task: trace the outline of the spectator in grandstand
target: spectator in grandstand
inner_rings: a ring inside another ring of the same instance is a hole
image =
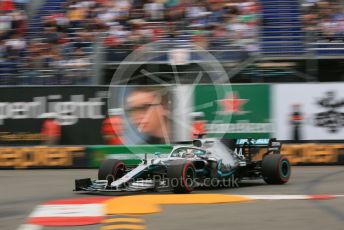
[[[23,65],[22,78],[19,84],[28,85],[41,85],[42,83],[37,78],[40,74],[40,73],[35,67],[34,69],[33,63],[31,60],[27,60]]]
[[[208,17],[208,23],[211,24],[223,23],[224,21],[224,13],[225,15],[224,5],[222,1],[212,1],[209,5],[209,9],[211,13]]]
[[[210,45],[210,49],[214,49],[223,47],[223,45],[228,45],[229,42],[230,44],[229,37],[229,33],[226,29],[224,24],[218,23],[220,24],[215,24],[212,26],[213,30],[211,32]]]
[[[45,27],[56,27],[56,31],[59,32],[63,32],[67,33],[68,31],[68,27],[70,26],[70,22],[69,20],[64,13],[54,13],[54,14],[47,16],[43,18],[43,23]]]
[[[258,32],[259,18],[258,13],[259,15],[260,8],[259,4],[255,1],[250,1],[240,4],[226,4],[225,26],[229,34],[230,39],[236,44],[242,47],[248,51],[258,51],[258,43],[257,39],[259,35]]]
[[[130,51],[128,41],[129,43],[128,39],[130,32],[124,29],[126,28],[118,23],[113,23],[110,28],[105,37],[103,41],[103,45],[105,49],[106,54],[106,58],[107,60],[116,61],[121,61],[128,55]],[[116,50],[121,50],[121,52],[116,52]]]
[[[138,87],[130,91],[126,99],[126,107],[125,109],[129,119],[134,126],[136,127],[137,131],[145,136],[145,143],[150,144],[155,144],[170,143],[171,138],[171,134],[169,116],[169,93],[167,88],[155,87],[147,88],[149,87]]]
[[[87,30],[82,30],[80,31],[75,33],[74,36],[73,41],[73,45],[74,49],[78,49],[80,48],[87,53],[91,53],[92,51],[93,44],[94,40],[94,36],[93,34],[86,31]]]
[[[199,2],[195,1],[189,4],[186,9],[186,18],[189,20],[194,20],[200,18],[202,15],[206,15],[211,12],[208,12],[205,3],[200,1]]]
[[[8,13],[2,12],[0,10],[0,32],[1,40],[6,39],[9,35],[9,33],[12,28],[12,18]]]
[[[113,22],[115,21],[118,16],[113,8],[114,7],[110,5],[109,8],[103,7],[99,9],[99,13],[98,11],[96,17],[105,25],[109,25]]]
[[[3,62],[6,57],[6,46],[4,45],[5,41],[0,39],[0,63]]]
[[[198,47],[202,49],[208,49],[208,38],[207,38],[205,33],[204,32],[199,30],[199,31],[192,36],[192,41],[196,47]]]
[[[69,81],[70,80],[65,78],[66,69],[66,65],[67,61],[60,53],[56,53],[56,55],[52,63],[54,72],[55,79],[53,80],[58,84],[66,85],[72,83]]]
[[[303,20],[305,27],[306,31],[311,35],[313,39],[318,40],[325,39],[330,40],[340,40],[344,41],[344,31],[343,27],[344,15],[344,7],[340,0],[326,1],[322,1],[308,1],[302,4],[304,13],[303,16]]]
[[[27,18],[25,14],[21,11],[15,11],[1,12],[0,10],[0,38],[1,40],[10,38],[12,35],[17,34],[23,36],[26,30],[26,24]]]
[[[41,56],[42,65],[40,70],[43,75],[41,78],[42,81],[41,84],[47,84],[52,85],[59,84],[61,81],[61,76],[64,72],[65,65],[61,66],[61,57],[58,48],[55,46],[51,46],[46,49],[46,50]]]
[[[80,5],[77,4],[69,6],[69,10],[67,13],[67,18],[69,19],[72,29],[76,29],[82,27],[86,16],[86,12],[87,10],[81,3]]]
[[[27,28],[27,16],[24,11],[20,10],[19,10],[12,12],[12,21],[13,29],[15,30],[14,32],[21,35],[22,36],[24,36],[25,33]]]
[[[44,42],[50,44],[56,44],[59,40],[59,35],[56,30],[56,27],[52,26],[48,26],[44,28],[45,30],[42,34],[42,38],[44,38]]]
[[[153,22],[158,21],[162,21],[164,18],[164,5],[161,1],[155,0],[149,0],[146,4],[145,2],[143,9],[144,7],[145,16],[149,21]]]
[[[24,12],[27,8],[27,4],[31,1],[29,0],[14,0],[15,5],[17,9],[24,10]]]
[[[15,6],[12,0],[2,0],[0,3],[0,10],[5,11],[10,11],[15,10]]]
[[[2,79],[5,84],[13,85],[17,84],[16,80],[18,76],[18,74],[21,68],[21,60],[17,52],[14,51],[9,49],[10,50],[7,50],[6,56],[7,56],[5,60],[2,64],[1,72],[2,76]]]
[[[81,84],[79,85],[89,84],[91,75],[91,63],[90,59],[85,53],[82,48],[77,48],[79,49],[76,49],[71,60],[67,63],[64,66],[68,68],[66,74],[69,79],[72,83],[73,84]]]
[[[145,44],[151,41],[152,35],[151,31],[145,27],[146,23],[144,20],[140,19],[136,19],[131,21],[131,32],[128,39],[133,45],[133,49],[137,48],[138,47],[143,44]]]
[[[13,34],[10,38],[5,41],[5,47],[6,45],[7,49],[12,50],[12,52],[17,52],[19,54],[25,50],[26,46],[26,42],[24,38],[19,34]]]

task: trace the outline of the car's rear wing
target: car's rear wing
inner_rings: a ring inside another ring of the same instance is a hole
[[[236,139],[234,144],[235,144],[236,147],[246,147],[251,148],[249,147],[256,148],[267,148],[269,152],[270,151],[280,151],[282,145],[280,141],[278,141],[274,138],[266,139],[259,139],[247,138],[245,139]]]
[[[251,162],[254,156],[259,153],[260,149],[264,149],[266,150],[264,155],[271,154],[279,154],[281,149],[282,143],[274,138],[257,139],[253,138],[242,138],[238,139],[223,139],[220,141],[226,145],[226,146],[237,154],[237,155],[245,157],[245,158],[247,162]]]

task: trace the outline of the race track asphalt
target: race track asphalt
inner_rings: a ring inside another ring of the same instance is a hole
[[[258,229],[271,230],[280,229],[315,230],[319,229],[340,230],[344,229],[344,198],[317,201],[313,200],[263,200],[232,204],[190,205],[163,205],[161,213],[141,216],[147,229],[160,230],[174,230],[195,229],[199,230],[232,229],[249,230]],[[76,194],[72,192],[74,182],[74,178],[96,177],[98,170],[0,170],[0,230],[16,230],[21,225],[35,207],[45,201],[69,198],[77,198],[91,196],[87,194]],[[344,194],[344,166],[299,166],[293,167],[292,176],[288,184],[279,186],[267,185],[262,181],[258,181],[242,184],[240,188],[212,190],[198,190],[193,193],[206,194],[212,193],[221,194],[279,195],[322,194]],[[85,227],[51,227],[43,229],[56,230],[62,230],[78,229],[83,230],[100,229],[102,225],[94,225]]]

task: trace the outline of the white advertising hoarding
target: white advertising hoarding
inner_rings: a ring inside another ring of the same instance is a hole
[[[316,84],[278,84],[273,86],[273,110],[275,137],[281,140],[337,140],[344,139],[344,83],[328,83],[324,84],[320,83]]]

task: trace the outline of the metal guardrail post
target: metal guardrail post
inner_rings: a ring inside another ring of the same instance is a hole
[[[100,85],[104,82],[102,82],[102,77],[104,66],[104,61],[105,61],[104,57],[105,51],[104,53],[104,48],[101,41],[102,39],[102,35],[97,35],[97,36],[94,43],[93,44],[93,49],[94,51],[92,56],[93,62],[92,68],[93,76],[91,76],[91,79],[90,84],[96,84]]]
[[[311,57],[314,57],[316,55],[315,51],[312,50],[311,47],[314,40],[314,32],[306,31],[305,35],[305,39],[306,57],[306,61],[305,65],[306,69],[305,70],[307,74],[306,76],[307,76],[306,80],[311,82],[318,81],[318,59],[314,58]],[[303,28],[303,23],[302,26]]]

